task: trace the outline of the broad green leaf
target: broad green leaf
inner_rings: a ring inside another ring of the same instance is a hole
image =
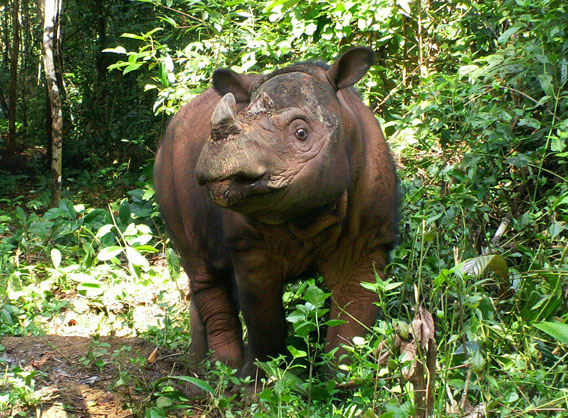
[[[520,26],[512,26],[499,36],[498,41],[499,44],[505,44],[511,37],[513,35],[520,29]]]
[[[542,88],[546,94],[547,96],[554,97],[554,90],[552,84],[552,75],[542,74],[537,77]]]
[[[555,239],[565,228],[565,226],[561,223],[554,221],[550,226],[548,229],[549,234],[551,239]]]
[[[169,274],[171,279],[175,281],[179,278],[181,270],[181,266],[180,259],[177,253],[172,248],[168,248],[166,252],[166,258]]]
[[[216,394],[215,393],[212,387],[205,381],[194,377],[188,376],[170,376],[169,379],[175,379],[183,381],[190,383],[207,392],[211,394],[212,395]]]
[[[562,152],[566,147],[566,143],[564,139],[555,136],[552,139],[550,147],[552,152]]]
[[[156,404],[157,406],[162,408],[171,406],[172,404],[173,406],[173,400],[165,396],[159,396],[156,400]]]
[[[1,322],[9,323],[7,324],[13,325],[14,323],[11,313],[11,312],[3,307],[4,308],[0,309],[0,318],[4,319]]]
[[[294,323],[294,331],[295,335],[302,337],[307,337],[311,332],[316,330],[316,326],[314,323],[305,321],[299,321],[301,322]]]
[[[97,256],[97,259],[101,261],[107,261],[115,257],[123,251],[123,248],[119,246],[109,246],[102,249]]]
[[[408,16],[412,16],[412,14],[410,6],[410,0],[396,0],[396,3],[404,13],[405,14]]]
[[[470,65],[466,65],[459,67],[458,71],[458,75],[459,74],[463,76],[472,74],[478,71],[480,66],[472,64]]]
[[[145,414],[146,418],[166,418],[166,414],[164,410],[157,406],[155,407],[147,408]],[[143,0],[139,0],[137,1],[141,1]]]
[[[306,291],[305,295],[303,297],[304,300],[311,303],[313,305],[318,308],[322,306],[325,300],[330,294],[324,292],[315,285],[310,285]]]
[[[485,255],[476,257],[465,261],[463,268],[464,272],[471,275],[475,275],[480,276],[488,267],[496,274],[505,280],[508,276],[508,269],[506,261],[502,256],[494,254],[496,255]]]
[[[109,71],[117,69],[120,69],[127,66],[129,63],[121,61],[118,62],[113,64],[112,64],[107,67]]]
[[[137,223],[136,228],[139,232],[143,234],[147,234],[151,235],[152,233],[152,232],[149,226],[144,224],[138,224]]]
[[[79,283],[83,282],[87,282],[91,280],[92,278],[93,277],[85,273],[79,272],[77,273],[71,273],[68,277],[75,282]]]
[[[288,350],[293,357],[295,359],[300,358],[307,357],[307,353],[305,351],[296,349],[294,346],[289,345],[287,348],[288,348]]]
[[[133,265],[138,266],[143,266],[147,267],[149,264],[148,260],[143,256],[135,249],[132,247],[128,246],[124,249],[126,249],[126,254],[128,259]]]
[[[403,282],[390,282],[390,280],[389,278],[386,282],[385,280],[385,290],[388,291],[395,289],[401,286],[402,286]]]
[[[115,47],[117,48],[107,48],[102,51],[103,52],[113,53],[122,54],[126,54],[127,52],[124,47],[120,46]]]
[[[130,72],[136,70],[143,65],[140,63],[132,63],[126,67],[123,71],[123,75],[125,75]]]
[[[176,21],[172,18],[168,16],[161,16],[158,18],[169,24],[176,29],[177,25]]]
[[[87,213],[82,219],[81,217],[81,221],[83,225],[87,225],[100,216],[105,214],[106,212],[105,210],[101,209],[95,209]]]
[[[52,262],[54,266],[56,269],[60,266],[61,260],[62,258],[61,253],[58,249],[54,248],[53,248],[50,253]]]
[[[144,36],[134,34],[130,33],[124,33],[119,36],[126,38],[141,40],[143,40],[145,39]]]
[[[97,238],[100,238],[108,234],[114,227],[114,225],[112,224],[106,224],[99,228],[99,229],[96,235]]]
[[[482,371],[486,363],[486,361],[480,350],[476,351],[470,358],[470,363],[472,367],[472,369],[478,373]]]
[[[160,251],[154,247],[150,245],[140,245],[135,247],[134,247],[138,252],[143,253],[157,253]]]
[[[69,219],[76,219],[77,215],[74,205],[69,201],[62,199],[59,203],[59,208],[64,211]]]
[[[94,277],[84,274],[81,280],[76,280],[80,278],[78,277],[75,278],[75,281],[78,281],[77,290],[83,294],[88,297],[93,297],[98,296],[104,293],[107,289],[104,283]]]
[[[138,243],[138,246],[143,246],[152,240],[153,236],[151,235],[143,234],[138,236],[137,236],[135,241]]]
[[[305,320],[306,316],[305,314],[297,309],[292,312],[286,317],[287,321],[293,324],[295,324],[301,321]]]
[[[329,327],[341,325],[347,323],[347,321],[343,320],[335,319],[334,319],[324,322],[323,326],[324,325]]]
[[[268,12],[278,6],[282,6],[282,10],[286,10],[291,8],[301,1],[299,0],[277,0],[268,4],[265,9],[265,12]]]
[[[53,220],[62,217],[66,216],[67,213],[68,212],[59,208],[52,208],[47,211],[46,212],[43,217],[44,220]]]
[[[165,68],[165,64],[161,61],[158,66],[158,76],[163,87],[169,87],[170,84],[168,78],[167,72]]]
[[[568,345],[568,324],[561,323],[557,322],[541,322],[533,325],[537,328],[553,337],[559,341],[563,343]]]
[[[126,229],[123,233],[123,236],[128,237],[136,236],[138,233],[136,226],[134,223],[129,223]],[[126,220],[128,220],[128,217],[127,219],[125,215]],[[127,222],[122,222],[125,223]]]
[[[127,200],[124,200],[121,205],[119,211],[119,218],[121,223],[125,225],[127,224],[130,219],[131,215],[131,211],[130,206]]]

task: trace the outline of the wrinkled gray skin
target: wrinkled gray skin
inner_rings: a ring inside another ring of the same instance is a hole
[[[213,77],[214,86],[183,107],[169,125],[157,155],[154,171],[156,194],[164,219],[190,279],[191,292],[192,360],[196,366],[210,350],[213,357],[239,369],[242,376],[255,375],[255,359],[264,360],[284,352],[287,331],[281,299],[285,281],[319,271],[332,294],[330,318],[346,320],[345,324],[329,328],[326,339],[328,351],[342,344],[350,344],[353,337],[364,334],[375,321],[377,296],[361,286],[360,282],[375,282],[375,272],[381,275],[396,234],[396,179],[394,166],[380,128],[374,116],[351,87],[366,73],[372,62],[372,52],[364,48],[355,48],[346,52],[328,69],[320,65],[305,63],[284,68],[267,75],[241,75],[226,69],[216,71]],[[245,354],[237,305],[232,295],[235,291],[248,329],[248,346]],[[344,351],[335,352],[338,358]]]

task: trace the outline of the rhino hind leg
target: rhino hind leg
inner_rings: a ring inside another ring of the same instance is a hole
[[[338,280],[339,276],[332,274],[328,275],[324,274],[324,282],[331,291],[332,297],[330,312],[330,319],[339,319],[347,322],[336,326],[328,328],[326,338],[326,353],[340,346],[335,353],[335,357],[338,363],[349,363],[349,358],[344,355],[348,353],[341,345],[351,345],[354,337],[367,335],[377,319],[379,312],[377,304],[379,299],[376,293],[361,286],[361,283],[374,283],[376,280],[375,273],[384,278],[383,270],[385,266],[387,257],[387,251],[380,250],[368,261],[356,264],[360,266],[370,266],[354,268],[349,272],[344,271],[340,280]],[[328,372],[334,372],[331,368]]]

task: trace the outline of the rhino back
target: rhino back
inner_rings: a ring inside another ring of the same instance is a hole
[[[353,162],[352,166],[358,173],[352,173],[357,179],[351,191],[348,222],[351,226],[351,234],[361,234],[362,230],[374,230],[378,245],[392,246],[397,240],[398,235],[397,220],[398,201],[397,180],[395,165],[381,128],[373,112],[363,102],[354,89],[345,89],[338,92],[338,97],[353,115],[351,120],[358,125],[361,131],[361,161]]]

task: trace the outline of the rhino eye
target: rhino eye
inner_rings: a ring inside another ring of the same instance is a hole
[[[303,128],[299,128],[295,131],[295,135],[298,139],[303,141],[307,139],[308,133],[306,129]]]

